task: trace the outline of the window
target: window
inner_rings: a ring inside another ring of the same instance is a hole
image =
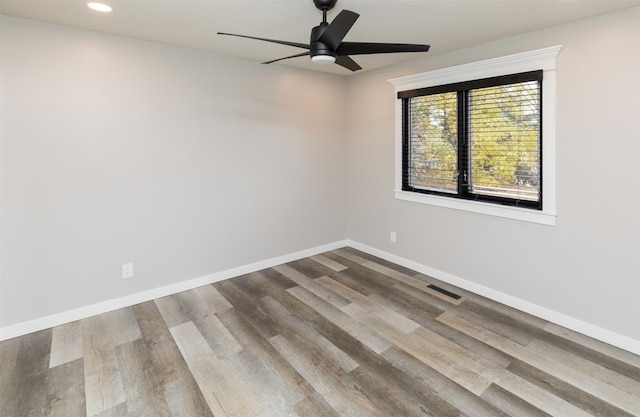
[[[541,188],[541,98],[542,70],[519,74],[400,92],[397,97],[402,100],[403,125],[402,160],[402,190],[440,195],[538,209],[542,209]]]
[[[555,62],[561,46],[544,49],[391,80],[396,89],[397,102],[396,165],[396,199],[551,225],[555,224]]]

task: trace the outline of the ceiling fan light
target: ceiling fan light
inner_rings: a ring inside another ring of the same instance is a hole
[[[112,11],[112,8],[106,4],[94,2],[91,2],[87,4],[88,7],[94,10],[99,12],[103,12],[107,13]]]
[[[336,59],[334,56],[328,55],[316,55],[311,57],[311,58],[314,63],[323,64],[328,64],[335,63]]]

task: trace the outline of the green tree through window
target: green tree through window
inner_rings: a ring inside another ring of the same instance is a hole
[[[457,125],[457,100],[456,93],[443,93],[413,98],[410,108],[412,157],[411,162],[411,181],[417,187],[439,190],[447,192],[457,192],[457,172],[458,132]]]
[[[523,83],[473,90],[470,94],[470,108],[469,129],[471,144],[471,156],[470,160],[471,174],[469,182],[473,192],[499,196],[537,201],[540,189],[540,159],[539,133],[540,129],[540,99],[538,83],[533,81]]]

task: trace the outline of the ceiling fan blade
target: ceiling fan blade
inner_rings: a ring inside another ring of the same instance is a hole
[[[427,52],[430,47],[429,45],[417,44],[406,44],[384,43],[373,43],[351,42],[342,42],[335,52],[339,55],[355,55],[372,54],[387,53],[410,52]]]
[[[306,49],[310,49],[310,45],[300,43],[278,40],[271,39],[249,36],[222,32],[218,32],[219,35],[233,36],[263,41],[279,44],[302,48]]]
[[[335,51],[338,47],[343,39],[351,28],[358,18],[360,14],[347,10],[342,10],[330,24],[318,39],[318,41],[328,46]]]
[[[304,53],[296,54],[294,55],[281,58],[265,62],[261,63],[264,64],[270,64],[279,61],[287,59],[305,56],[309,56],[310,54],[310,52],[302,52]]]
[[[343,67],[352,71],[356,71],[362,69],[354,60],[347,56],[337,56],[336,59],[336,64],[337,64]]]

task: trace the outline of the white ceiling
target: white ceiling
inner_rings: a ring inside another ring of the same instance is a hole
[[[315,8],[312,0],[102,0],[113,7],[113,13],[103,14],[88,9],[84,0],[0,0],[0,13],[196,49],[249,59],[261,62],[303,52],[301,49],[252,40],[216,35],[220,31],[304,43],[308,43],[311,28],[322,20],[322,12]],[[327,15],[330,22],[341,9],[351,10],[362,15],[344,40],[355,42],[426,43],[432,45],[429,54],[436,54],[476,44],[640,5],[640,0],[366,0],[338,0],[338,5]],[[422,53],[409,54],[403,53],[353,57],[366,71],[426,56]],[[307,56],[279,62],[271,65],[287,65],[346,75],[351,73],[336,65],[313,65]]]

